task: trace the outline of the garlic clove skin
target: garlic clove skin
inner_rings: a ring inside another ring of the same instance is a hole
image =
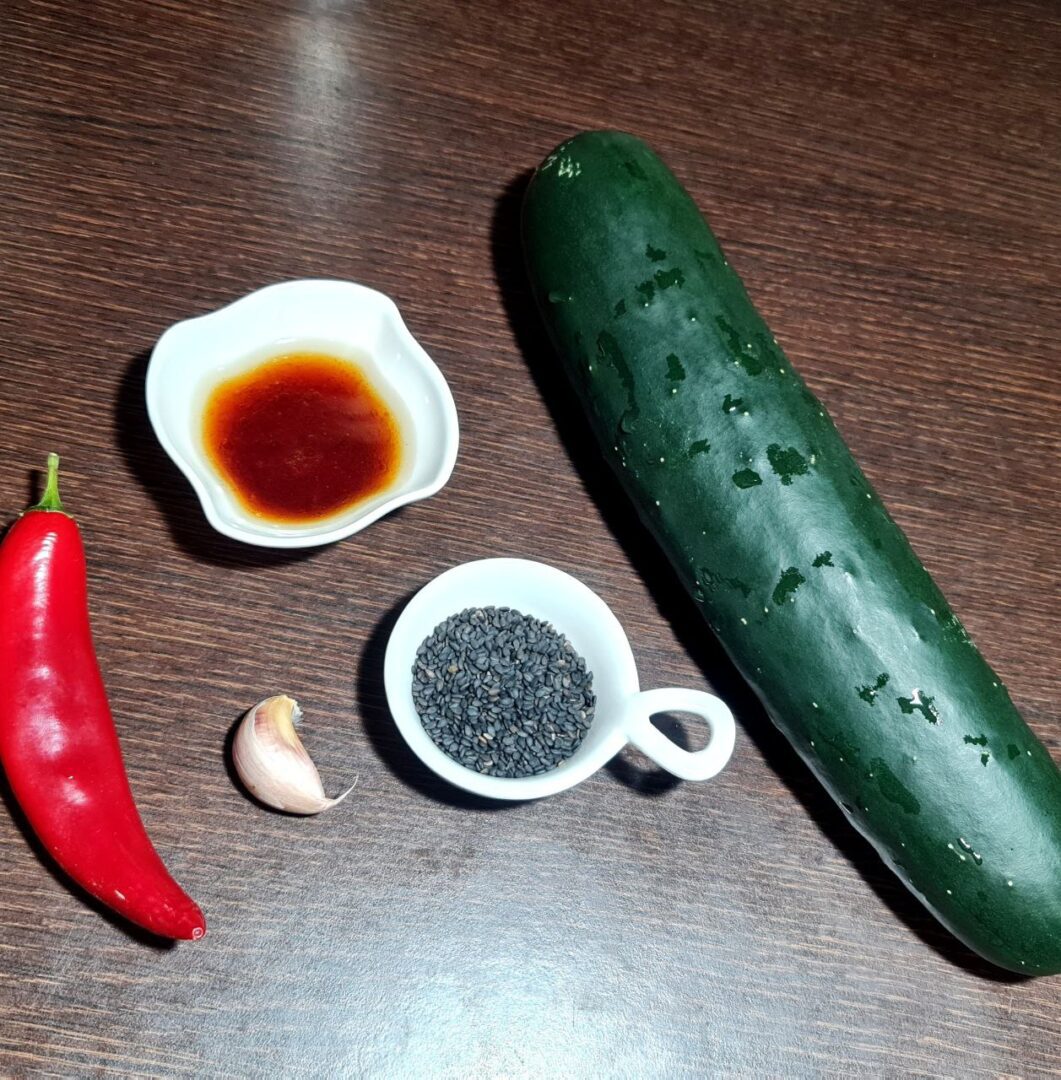
[[[294,729],[302,714],[297,702],[287,695],[275,695],[258,703],[245,714],[234,737],[232,751],[233,764],[240,779],[250,793],[268,806],[291,814],[313,815],[338,804],[353,790],[353,785],[334,800],[326,796],[318,771]]]

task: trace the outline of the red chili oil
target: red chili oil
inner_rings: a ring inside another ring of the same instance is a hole
[[[203,441],[208,457],[248,512],[277,524],[305,524],[334,516],[384,491],[395,480],[401,461],[401,437],[394,415],[362,371],[353,362],[317,352],[291,352],[270,359],[217,385],[208,396],[203,419]]]

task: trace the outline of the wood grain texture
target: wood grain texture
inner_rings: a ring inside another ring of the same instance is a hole
[[[824,400],[872,480],[1040,737],[1061,756],[1057,701],[1061,394],[1058,92],[1061,22],[1053,0],[760,0],[651,3],[278,0],[5,1],[0,19],[0,511],[10,521],[49,449],[64,455],[64,496],[86,531],[95,635],[136,795],[158,849],[207,913],[211,933],[197,945],[158,949],[76,898],[37,855],[14,811],[0,814],[0,1075],[27,1076],[677,1077],[814,1075],[1061,1076],[1061,980],[1022,981],[991,971],[947,936],[856,837],[741,686],[657,559],[587,445],[529,306],[519,267],[515,212],[527,168],[578,128],[618,126],[649,139],[691,190],[789,356]],[[164,327],[273,281],[304,276],[349,277],[389,292],[451,383],[462,422],[462,456],[448,488],[344,543],[300,556],[262,553],[216,536],[147,427],[142,394],[147,354]],[[630,633],[644,685],[713,686],[734,704],[741,726],[734,763],[712,784],[671,784],[628,755],[565,796],[498,810],[466,802],[430,778],[398,741],[381,697],[382,648],[404,598],[451,564],[494,553],[543,558],[582,578],[610,603]],[[293,820],[261,811],[235,789],[225,763],[226,732],[249,703],[284,688],[306,708],[305,736],[332,789],[359,772],[357,796],[318,820]]]

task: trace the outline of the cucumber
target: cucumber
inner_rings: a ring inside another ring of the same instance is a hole
[[[641,140],[618,132],[586,132],[562,144],[540,164],[525,195],[522,228],[529,278],[545,323],[608,461],[711,627],[777,724],[847,815],[902,880],[955,935],[990,962],[1023,974],[1061,973],[1061,771],[1036,739],[870,485],[821,405],[786,359],[692,200],[658,157]]]

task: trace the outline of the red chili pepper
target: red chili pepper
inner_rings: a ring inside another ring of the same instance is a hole
[[[134,923],[158,935],[178,939],[198,939],[205,934],[205,921],[199,908],[172,879],[150,841],[134,803],[92,641],[88,610],[84,551],[77,523],[63,511],[58,494],[58,456],[51,454],[45,496],[12,527],[0,547],[0,757],[13,792],[31,826],[55,861],[84,889]]]

